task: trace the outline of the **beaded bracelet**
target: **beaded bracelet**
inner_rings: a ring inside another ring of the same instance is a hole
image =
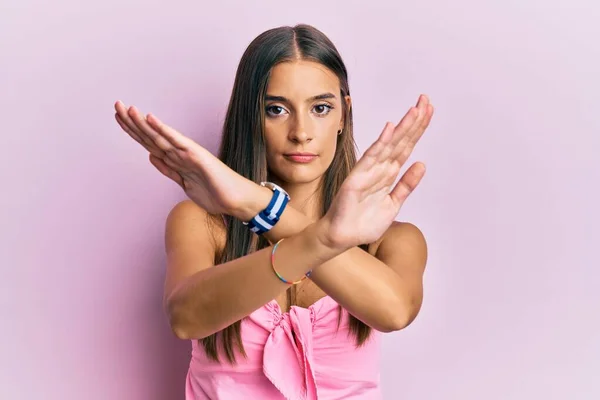
[[[297,284],[301,282],[305,279],[310,276],[311,271],[307,272],[300,280],[293,282],[295,281],[288,281],[279,274],[275,268],[274,256],[275,254],[276,249],[280,243],[285,239],[283,238],[282,238],[274,245],[271,254],[271,266],[273,271],[280,280],[285,283],[290,285]]]

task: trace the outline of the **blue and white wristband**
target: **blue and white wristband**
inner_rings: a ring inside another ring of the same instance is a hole
[[[290,198],[287,192],[276,184],[269,182],[261,182],[261,186],[267,187],[273,190],[273,195],[267,207],[248,222],[243,222],[243,224],[248,226],[250,230],[258,235],[260,235],[272,229],[274,225],[278,222],[290,199]]]

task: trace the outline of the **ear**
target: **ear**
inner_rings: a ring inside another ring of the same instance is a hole
[[[344,96],[344,100],[346,103],[347,113],[351,109],[352,105],[351,97],[349,95],[345,95],[347,96]],[[342,115],[342,117],[340,123],[339,129],[343,129],[344,127],[345,119],[345,115]]]

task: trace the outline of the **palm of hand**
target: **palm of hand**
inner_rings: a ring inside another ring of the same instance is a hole
[[[392,223],[404,202],[417,186],[425,173],[425,165],[418,162],[411,165],[398,182],[394,185],[400,171],[416,144],[429,124],[433,113],[433,107],[428,103],[428,99],[423,96],[419,101],[416,108],[411,108],[397,126],[388,123],[377,141],[373,143],[358,162],[342,185],[325,217],[329,226],[327,240],[332,246],[347,247],[374,242],[382,236]]]
[[[345,243],[362,244],[374,242],[381,237],[398,213],[400,207],[389,195],[389,191],[385,188],[369,193],[365,189],[369,182],[359,181],[359,179],[365,179],[369,176],[364,176],[359,178],[349,177],[340,190],[338,199],[332,205],[328,213],[330,217],[330,237],[335,237],[337,241]]]

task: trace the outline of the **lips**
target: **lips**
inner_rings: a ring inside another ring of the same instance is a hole
[[[317,158],[317,155],[316,155],[312,153],[296,152],[298,153],[291,153],[283,155],[288,159],[288,160],[299,163],[308,163],[312,161]]]

